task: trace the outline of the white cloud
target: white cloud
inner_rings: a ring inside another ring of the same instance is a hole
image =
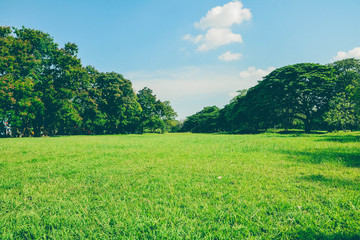
[[[270,67],[267,69],[256,69],[256,68],[252,66],[253,67],[249,67],[248,69],[241,72],[239,74],[240,79],[250,81],[258,80],[262,80],[263,77],[267,75],[275,69],[274,67]]]
[[[232,43],[236,43],[236,42],[240,43],[242,42],[242,38],[240,34],[236,34],[232,33],[230,29],[224,28],[210,28],[205,35],[199,34],[201,35],[193,36],[189,34],[188,34],[183,37],[184,40],[189,40],[196,44],[200,44],[197,49],[197,50],[202,51],[209,51],[207,50],[218,48],[218,47]]]
[[[192,41],[194,43],[198,43],[203,39],[203,35],[201,35],[201,34],[195,37],[190,34],[188,34],[184,36],[183,39],[186,40]]]
[[[243,43],[242,36],[239,34],[233,33],[230,27],[234,24],[240,24],[246,20],[250,20],[252,16],[250,10],[244,8],[241,2],[236,0],[226,4],[223,6],[218,6],[210,10],[205,17],[201,18],[201,21],[194,23],[195,27],[203,31],[205,33],[194,36],[190,34],[185,35],[182,39],[191,41],[195,44],[199,44],[197,50],[202,51],[206,51],[218,48],[218,47],[232,43]]]
[[[333,60],[336,61],[342,60],[348,58],[360,58],[360,47],[357,47],[347,52],[341,51],[340,51],[336,54],[338,55],[334,57]]]
[[[232,43],[237,42],[241,43],[242,42],[242,38],[240,34],[236,34],[232,33],[230,29],[224,28],[212,28],[207,31],[207,32],[205,36],[198,42],[200,42],[200,46],[198,48],[199,51],[206,51],[212,49],[214,49],[218,47]]]
[[[252,15],[249,9],[243,8],[243,4],[238,1],[233,1],[228,3],[223,6],[218,6],[213,8],[209,11],[205,17],[203,17],[200,21],[195,23],[195,27],[204,30],[210,28],[225,28],[230,27],[234,24],[240,24],[243,22],[251,19]]]
[[[249,87],[242,88],[236,89],[236,90],[247,89],[254,86],[260,81],[267,75],[277,68],[273,67],[270,67],[266,69],[258,69],[253,66],[252,66],[247,69],[243,71],[240,72],[238,76],[239,76],[239,82],[244,82],[249,83]],[[230,92],[229,95],[230,97],[234,97],[238,95],[239,94],[235,91],[234,92]]]
[[[238,53],[232,53],[229,51],[228,51],[223,54],[219,56],[219,59],[223,61],[232,61],[239,60],[242,56],[242,54]]]

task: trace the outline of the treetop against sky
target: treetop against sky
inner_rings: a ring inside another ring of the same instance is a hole
[[[69,1],[21,0],[17,1],[1,1],[0,25],[34,28],[49,33],[61,46],[70,41],[79,45],[79,55],[84,65],[91,65],[103,72],[119,72],[132,81],[135,89],[139,90],[146,86],[152,89],[159,98],[170,101],[181,119],[200,110],[205,106],[216,105],[220,107],[228,103],[238,90],[252,87],[267,74],[276,68],[295,63],[311,62],[324,64],[349,57],[360,58],[360,32],[355,30],[356,23],[360,22],[359,10],[360,2],[356,0],[313,1],[309,0],[271,0],[267,1],[255,0],[232,1],[218,0],[197,1],[184,0],[180,2],[175,0],[99,1]]]

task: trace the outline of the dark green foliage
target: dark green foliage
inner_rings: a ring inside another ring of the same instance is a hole
[[[217,121],[219,117],[219,113],[220,109],[219,108],[215,106],[210,106],[212,107],[206,107],[201,111],[191,116],[187,117],[186,121],[185,119],[182,129],[180,130],[184,132],[188,132],[201,133],[199,132],[208,133],[217,132],[219,128],[217,122]]]
[[[84,67],[77,56],[78,46],[73,43],[66,43],[64,48],[59,48],[50,35],[37,30],[24,28],[19,29],[6,27],[0,27],[0,109],[1,135],[20,136],[60,135],[83,134],[103,134],[134,133],[139,132],[142,109],[138,101],[131,82],[118,73],[100,73],[90,66]],[[157,100],[155,117],[159,118],[164,125],[176,116],[169,103]],[[6,131],[5,121],[12,131]],[[159,124],[154,120],[153,125]],[[165,127],[160,128],[165,131]]]
[[[256,113],[262,121],[262,117],[266,124],[278,123],[279,122],[286,126],[294,119],[298,119],[304,122],[305,132],[310,132],[315,119],[321,117],[329,108],[329,102],[336,90],[336,80],[333,68],[317,64],[307,63],[288,66],[275,70],[264,78],[257,86],[249,91],[249,93],[255,91],[255,97],[253,106],[261,110]]]
[[[331,107],[329,111],[324,115],[325,120],[330,126],[331,129],[343,130],[350,129],[354,129],[359,126],[360,116],[360,59],[346,59],[329,64],[336,70],[337,80],[338,78],[337,85],[338,93],[334,96],[330,103]]]
[[[151,89],[146,87],[138,92],[137,97],[140,104],[142,110],[140,120],[140,127],[141,132],[147,131],[152,132],[160,131],[161,133],[165,131],[171,131],[172,128],[176,126],[175,119],[177,115],[170,105],[170,102],[168,101],[161,102],[160,100],[157,100]]]
[[[342,130],[359,128],[360,111],[360,60],[352,59],[346,59],[326,66],[318,64],[306,63],[291,65],[274,70],[255,86],[247,91],[243,91],[221,110],[219,116],[212,124],[217,124],[220,131],[233,132],[255,132],[272,128],[302,128],[308,133],[313,129],[323,130],[344,129]],[[198,117],[196,113],[195,115],[188,117],[194,125]],[[207,132],[199,128],[196,131]],[[191,127],[187,129],[191,131]]]
[[[96,89],[98,89],[97,94],[98,105],[101,112],[106,116],[105,123],[105,128],[107,133],[122,133],[133,132],[135,125],[137,125],[139,121],[139,116],[141,112],[140,104],[136,101],[136,96],[132,88],[132,83],[128,80],[124,79],[122,75],[113,72],[111,73],[102,73],[97,76],[95,84]]]
[[[344,93],[339,93],[331,100],[330,105],[330,110],[326,113],[324,117],[325,121],[329,124],[331,128],[338,130],[342,130],[346,131],[348,129],[352,129],[356,127],[359,121],[359,114],[356,110],[356,104],[352,102],[350,98]]]
[[[11,30],[8,28],[1,28],[3,33],[0,39],[1,58],[0,65],[0,119],[1,121],[5,120],[11,122],[11,126],[13,135],[18,135],[23,132],[28,134],[31,131],[29,127],[36,119],[36,115],[42,110],[43,105],[40,99],[40,93],[36,91],[36,86],[38,79],[37,71],[39,67],[40,62],[34,51],[30,41],[11,36]]]
[[[257,127],[256,123],[257,123],[251,115],[249,110],[251,107],[250,102],[247,100],[250,99],[246,97],[247,91],[243,91],[242,93],[231,100],[230,103],[220,110],[219,114],[218,123],[220,130],[228,132],[247,133],[256,131]]]
[[[222,109],[215,107],[206,107],[201,111],[187,118],[183,125],[175,120],[176,114],[167,100],[163,102],[157,99],[150,88],[144,88],[135,95],[131,82],[118,73],[101,73],[91,66],[84,67],[77,56],[78,46],[73,43],[66,43],[63,48],[59,48],[50,35],[37,30],[21,28],[0,27],[0,135],[25,136],[87,134],[110,134],[127,133],[187,131],[196,132],[214,132],[221,131],[243,133],[262,131],[271,128],[302,128],[308,133],[313,129],[339,130],[358,129],[360,122],[360,59],[346,59],[326,65],[303,63],[278,68],[266,76],[255,86],[247,90],[239,91],[239,95]]]
[[[4,38],[11,34],[11,29],[10,27],[0,26],[0,37],[3,38]]]

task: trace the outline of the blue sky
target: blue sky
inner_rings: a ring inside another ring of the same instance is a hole
[[[79,55],[84,65],[91,65],[103,72],[115,71],[122,74],[133,82],[134,89],[139,90],[146,86],[150,87],[161,100],[169,100],[181,119],[198,111],[207,106],[216,105],[222,108],[235,95],[237,90],[253,87],[265,75],[275,68],[296,63],[311,62],[324,64],[347,57],[360,57],[360,32],[358,28],[360,21],[360,1],[356,0],[245,0],[239,1],[207,0],[164,0],[100,1],[90,0],[84,1],[64,0],[60,1],[44,0],[0,0],[0,25],[34,28],[49,33],[60,46],[67,42],[75,42],[79,47]]]

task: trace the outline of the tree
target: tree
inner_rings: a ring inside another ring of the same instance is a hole
[[[330,64],[328,65],[336,70],[336,75],[338,87],[339,90],[342,91],[346,90],[349,93],[356,95],[356,93],[358,93],[360,85],[360,59],[351,58],[347,59],[341,60]]]
[[[181,131],[186,132],[188,131],[196,133],[208,133],[217,132],[219,128],[218,127],[218,123],[219,113],[220,109],[216,106],[209,106],[211,107],[206,107],[202,110],[193,115],[187,117],[185,121],[181,130]]]
[[[171,106],[169,101],[162,102],[156,98],[156,95],[154,95],[152,90],[146,87],[139,91],[137,95],[138,101],[142,109],[140,121],[140,128],[141,134],[145,130],[152,132],[159,130],[160,132],[169,131],[174,124],[174,120],[177,115]]]
[[[250,107],[249,107],[247,99],[247,94],[248,90],[240,90],[236,92],[240,93],[232,99],[229,104],[227,104],[224,108],[219,111],[218,126],[222,131],[233,132],[246,132],[253,131],[255,120],[249,121],[249,111]]]
[[[95,86],[98,91],[97,95],[97,100],[100,110],[104,115],[106,132],[114,134],[122,133],[135,132],[135,129],[139,122],[141,110],[140,104],[138,103],[130,81],[126,79],[120,74],[113,72],[109,73],[102,73],[97,76]]]
[[[359,123],[359,114],[356,112],[355,103],[352,102],[350,98],[348,98],[344,92],[340,93],[330,101],[330,110],[326,113],[324,117],[326,122],[330,125],[331,128],[337,130],[341,129],[344,131],[355,128]]]
[[[33,131],[32,127],[38,113],[42,111],[43,105],[39,97],[41,94],[37,92],[35,87],[38,76],[36,70],[39,65],[39,61],[32,52],[32,46],[29,41],[22,40],[11,35],[12,31],[9,27],[0,27],[0,47],[1,51],[0,72],[0,121],[8,121],[11,126],[13,134],[19,136],[24,134],[29,135],[33,135]]]
[[[77,56],[78,46],[73,43],[66,43],[63,48],[59,48],[50,35],[34,29],[20,28],[0,27],[0,116],[1,128],[11,127],[13,135],[22,136],[36,135],[77,134],[129,133],[137,132],[139,128],[141,108],[133,89],[131,82],[118,73],[100,73],[92,67],[84,67]],[[173,119],[174,112],[168,103],[159,101],[155,105],[160,124],[166,125],[166,121]],[[156,120],[151,123],[155,126]]]
[[[44,119],[44,125],[46,129],[49,129],[52,134],[72,134],[80,128],[83,119],[80,114],[81,104],[81,98],[82,92],[86,90],[87,72],[83,67],[80,60],[76,55],[77,51],[69,51],[66,49],[70,46],[75,49],[75,45],[67,43],[64,48],[56,50],[53,56],[51,69],[48,70],[51,75],[50,81],[44,81],[40,88],[42,89],[44,102],[46,107]]]
[[[156,120],[153,118],[157,118],[155,117],[156,109],[156,96],[154,95],[153,94],[152,90],[146,87],[142,89],[137,93],[137,95],[138,101],[140,105],[142,110],[140,120],[140,132],[143,133],[146,128],[150,128],[152,129]]]
[[[257,115],[261,114],[264,117],[270,122],[281,122],[285,124],[293,119],[303,120],[305,132],[309,133],[312,128],[314,120],[322,117],[325,112],[329,110],[329,103],[336,92],[336,81],[334,68],[318,64],[308,63],[302,63],[283,67],[275,70],[268,75],[255,87],[248,92],[254,99],[253,106],[259,110]]]
[[[175,119],[177,116],[177,114],[171,106],[169,101],[165,101],[163,102],[159,100],[157,100],[156,104],[156,108],[157,116],[162,120],[163,124],[163,131],[172,131],[173,128],[176,127],[177,123]]]
[[[5,77],[5,84],[10,85],[12,90],[11,94],[15,100],[9,107],[11,108],[10,119],[14,132],[19,135],[40,135],[41,130],[50,132],[54,134],[58,131],[63,134],[72,131],[73,126],[81,124],[81,120],[73,100],[75,99],[78,94],[80,83],[83,79],[85,72],[79,60],[76,56],[77,46],[73,44],[66,44],[64,49],[59,49],[58,46],[49,35],[37,30],[23,28],[18,29],[14,28],[14,36],[10,35],[9,30],[1,32],[7,32],[1,40],[2,49],[6,50],[0,54],[7,59],[1,67],[2,77]]]
[[[325,114],[325,120],[331,127],[345,130],[349,127],[354,128],[359,125],[360,113],[360,60],[358,59],[351,58],[342,60],[330,64],[328,65],[332,67],[336,70],[337,86],[337,93],[331,101],[331,107],[329,111]]]

